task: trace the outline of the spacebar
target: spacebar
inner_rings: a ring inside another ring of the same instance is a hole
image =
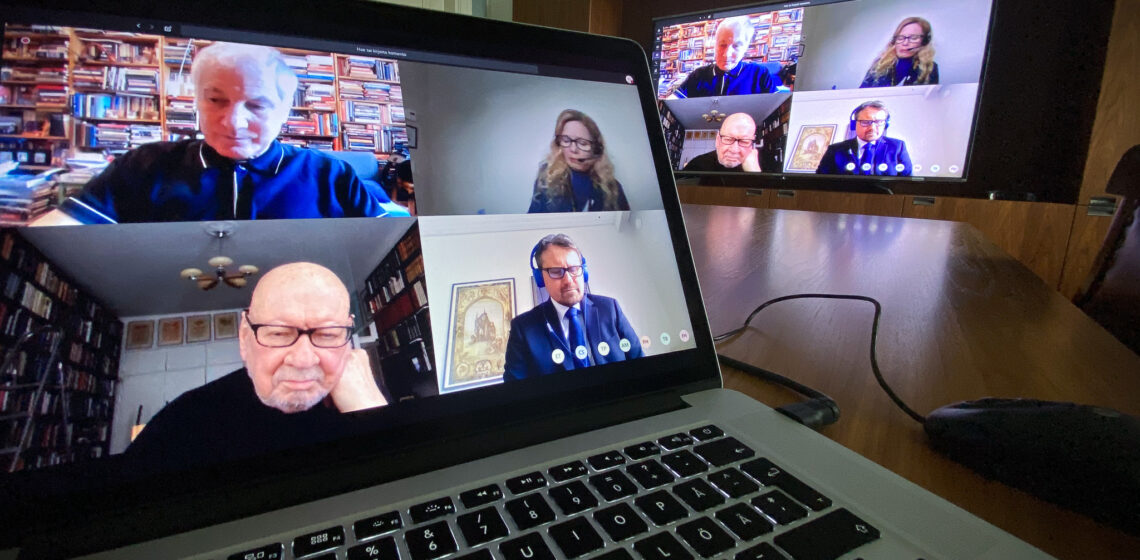
[[[775,543],[789,553],[796,560],[833,560],[862,545],[878,539],[880,535],[879,531],[847,510],[840,509],[776,537]]]

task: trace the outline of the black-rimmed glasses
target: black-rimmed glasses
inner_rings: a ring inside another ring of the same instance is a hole
[[[282,348],[291,346],[297,342],[301,335],[307,335],[312,345],[316,347],[329,349],[342,347],[349,342],[353,326],[330,326],[305,329],[286,325],[264,324],[253,323],[249,318],[248,311],[243,311],[246,322],[253,331],[256,341],[263,346],[274,348]]]
[[[565,135],[558,135],[554,137],[559,146],[566,148],[570,147],[572,144],[577,146],[581,150],[586,151],[591,150],[595,143],[594,141],[581,138],[576,138]]]
[[[723,135],[718,132],[717,136],[719,143],[726,146],[730,146],[735,143],[744,149],[748,149],[752,147],[755,142],[755,138],[739,138]]]
[[[583,271],[583,267],[579,265],[575,265],[567,267],[550,267],[542,269],[553,279],[560,279],[564,277],[567,272],[572,276],[577,277],[582,275]]]

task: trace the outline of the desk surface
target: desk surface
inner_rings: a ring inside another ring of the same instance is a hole
[[[1023,397],[1097,404],[1140,416],[1140,359],[1025,267],[984,238],[979,231],[965,223],[765,209],[685,205],[684,214],[712,330],[716,335],[740,326],[755,306],[774,297],[807,292],[867,295],[879,300],[883,307],[878,340],[878,358],[884,377],[904,401],[921,415],[949,403],[988,396]],[[864,301],[792,300],[762,310],[745,333],[718,346],[721,353],[785,375],[831,395],[841,407],[842,419],[821,431],[826,436],[1059,558],[1135,558],[1140,552],[1140,540],[996,482],[990,481],[931,450],[920,425],[895,407],[875,381],[870,368],[869,347],[873,307]],[[776,407],[799,399],[794,393],[724,367],[725,385]]]

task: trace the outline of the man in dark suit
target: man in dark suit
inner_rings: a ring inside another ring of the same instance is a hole
[[[585,293],[589,274],[583,254],[566,234],[551,234],[539,241],[531,255],[531,267],[538,286],[546,288],[551,298],[513,319],[506,349],[504,381],[508,382],[548,374],[641,357],[643,353],[638,336],[614,298]]]
[[[890,121],[889,111],[881,101],[869,101],[859,105],[851,114],[849,127],[857,133],[855,138],[829,145],[815,173],[821,174],[868,175],[887,176],[910,176],[912,172],[912,163],[904,141],[884,136]]]

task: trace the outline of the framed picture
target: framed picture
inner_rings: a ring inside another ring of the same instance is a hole
[[[506,343],[509,333],[510,321],[514,318],[515,284],[514,279],[499,279],[486,281],[452,284],[451,308],[443,392],[475,387],[499,381],[504,372]]]
[[[818,166],[835,133],[837,127],[834,123],[825,125],[802,125],[793,149],[791,159],[786,169],[787,171],[814,172]]]
[[[184,322],[182,317],[172,317],[160,319],[158,323],[158,346],[179,345],[183,343],[183,338]]]
[[[187,317],[186,322],[186,342],[189,343],[209,341],[211,337],[211,315],[195,315]]]
[[[145,320],[143,321],[133,321],[128,324],[126,330],[126,349],[143,349],[150,348],[154,342],[154,320]]]
[[[214,339],[219,340],[234,338],[237,336],[237,312],[226,312],[224,313],[217,313],[213,315]]]

